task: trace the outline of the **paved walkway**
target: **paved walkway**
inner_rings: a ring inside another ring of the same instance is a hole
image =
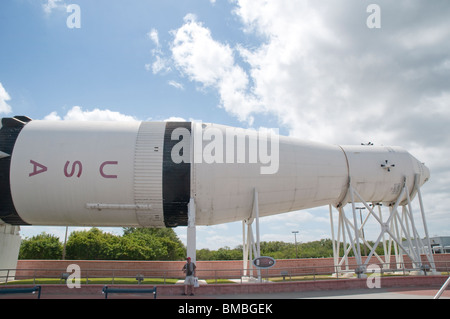
[[[163,296],[159,295],[157,299],[184,299],[189,300],[208,299],[231,300],[248,300],[252,299],[256,300],[291,299],[433,299],[439,289],[416,289],[412,287],[411,288],[369,289],[338,290],[326,291],[312,291],[260,294],[241,294],[219,295],[172,296]],[[42,293],[41,299],[104,299],[104,295],[100,294],[48,294]],[[149,294],[110,294],[107,299],[153,299],[153,296]],[[17,295],[0,295],[0,299],[36,299],[37,295],[27,294],[21,294]],[[439,299],[450,299],[450,291],[448,288]]]
[[[324,291],[315,291],[293,292],[287,293],[265,294],[232,295],[211,296],[212,298],[223,299],[433,299],[439,289],[416,289],[412,287],[411,288],[369,289],[340,290]],[[448,289],[441,295],[440,299],[450,299],[450,290]]]
[[[247,293],[244,289],[234,289],[234,285],[228,285],[228,289],[222,289],[225,285],[217,285],[222,290],[200,289],[195,296],[181,296],[183,290],[180,286],[175,289],[158,289],[157,299],[209,299],[222,300],[231,299],[235,300],[265,299],[269,300],[282,299],[290,300],[295,299],[433,299],[441,287],[436,285],[434,281],[424,285],[422,280],[421,284],[411,286],[411,281],[406,281],[410,285],[391,287],[387,285],[383,288],[377,288],[371,289],[355,286],[351,288],[343,284],[342,287],[334,285],[328,286],[314,286],[315,290],[301,289],[309,286],[299,286],[298,289],[286,289],[286,291],[298,290],[294,292],[276,292],[272,289],[262,289],[267,285],[261,284],[257,290],[253,289]],[[86,285],[79,289],[68,289],[64,286],[60,285],[42,285],[41,299],[104,299],[105,295],[101,293],[103,285]],[[114,293],[108,295],[108,299],[153,299],[153,294],[145,293],[136,293]],[[37,299],[37,294],[0,294],[0,299]],[[450,286],[441,296],[440,299],[450,299]],[[160,288],[175,288],[175,286],[163,286]],[[317,282],[321,284],[324,282]]]

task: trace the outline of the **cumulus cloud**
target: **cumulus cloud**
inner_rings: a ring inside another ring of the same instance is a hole
[[[170,117],[166,119],[163,120],[166,122],[186,122],[186,119],[179,117],[174,116]]]
[[[279,125],[288,129],[292,136],[334,143],[358,143],[371,141],[377,144],[398,144],[411,132],[409,128],[420,123],[426,127],[433,127],[433,116],[418,117],[419,113],[432,114],[435,107],[439,107],[442,125],[449,119],[448,109],[438,105],[445,105],[450,71],[449,49],[450,27],[446,20],[450,9],[442,0],[429,7],[425,2],[401,1],[379,1],[382,21],[381,29],[369,29],[366,24],[368,3],[345,0],[326,2],[281,0],[257,4],[246,0],[235,0],[234,14],[241,20],[242,31],[261,38],[260,45],[231,44],[216,40],[210,30],[193,14],[185,15],[183,26],[171,32],[173,38],[169,52],[164,52],[155,29],[148,34],[158,49],[154,62],[146,67],[156,73],[177,70],[183,77],[219,94],[221,107],[243,122],[252,123],[256,114],[274,114],[279,121]],[[179,81],[168,81],[170,85],[178,87]]]
[[[147,37],[152,41],[155,47],[151,52],[154,58],[154,62],[145,64],[145,68],[148,72],[151,70],[153,74],[163,73],[167,73],[171,70],[170,63],[170,59],[165,57],[162,51],[162,47],[160,43],[158,31],[154,28],[147,33]]]
[[[67,6],[68,5],[61,1],[63,0],[47,0],[42,6],[43,9],[46,14],[51,14],[53,10],[58,9],[63,9],[65,10]]]
[[[173,87],[177,89],[184,90],[184,86],[183,84],[173,80],[169,80],[171,81],[168,81],[168,84]]]
[[[12,110],[10,106],[7,102],[7,101],[11,100],[11,98],[10,96],[3,86],[1,82],[0,83],[0,113],[10,113]]]
[[[242,31],[260,42],[232,44],[215,39],[211,30],[192,14],[186,16],[181,27],[171,32],[173,39],[169,52],[165,52],[164,57],[183,77],[217,93],[220,97],[220,106],[244,123],[252,123],[255,115],[268,115],[288,131],[291,136],[336,144],[356,144],[372,142],[376,145],[401,145],[430,167],[432,175],[425,197],[429,200],[432,219],[437,226],[440,220],[432,216],[444,216],[443,205],[434,203],[436,198],[447,198],[450,181],[450,139],[447,133],[450,122],[450,26],[448,22],[450,7],[447,0],[436,0],[432,2],[407,0],[396,1],[380,0],[376,2],[381,10],[381,28],[370,29],[367,25],[369,1],[339,0],[328,1],[290,0],[256,2],[247,0],[233,0],[234,14],[242,24]]]
[[[225,110],[238,117],[240,120],[252,122],[252,119],[249,114],[258,110],[258,101],[249,92],[249,81],[248,74],[236,62],[234,56],[236,51],[228,45],[214,40],[209,29],[203,26],[202,22],[198,22],[196,16],[189,14],[184,19],[184,25],[173,32],[174,39],[171,47],[172,58],[177,69],[185,75],[192,81],[200,83],[205,87],[214,89],[219,93],[221,102],[220,104]]]
[[[448,21],[450,7],[446,1],[440,0],[431,3],[423,1],[376,1],[381,9],[381,29],[369,29],[365,22],[370,13],[365,12],[370,2],[346,0],[330,1],[268,1],[258,6],[247,0],[236,0],[235,14],[242,21],[245,32],[260,36],[263,42],[259,47],[248,49],[240,49],[240,53],[250,66],[249,73],[254,86],[251,94],[257,96],[264,106],[258,111],[274,113],[281,124],[289,129],[291,135],[330,143],[357,144],[370,141],[376,144],[391,144],[403,146],[431,168],[431,181],[424,186],[431,224],[437,228],[450,221],[448,217],[444,220],[444,206],[435,200],[448,197],[450,181],[450,166],[447,160],[450,156],[450,141],[447,133],[450,122],[450,57],[450,25]]]
[[[152,28],[151,31],[148,32],[147,35],[154,43],[156,46],[158,50],[160,47],[158,32],[156,29]]]
[[[171,31],[172,39],[170,46],[170,53],[164,53],[159,41],[157,30],[153,29],[148,35],[156,47],[152,52],[154,59],[153,63],[144,65],[148,71],[152,70],[153,74],[164,73],[176,70],[183,76],[196,83],[200,84],[201,89],[211,89],[218,92],[220,97],[220,102],[219,106],[243,121],[252,124],[253,120],[252,113],[258,112],[260,106],[257,98],[251,94],[250,80],[248,74],[236,61],[235,56],[238,52],[238,48],[233,48],[214,39],[209,29],[200,22],[194,14],[187,14],[184,19],[184,24],[178,29]],[[179,81],[169,80],[168,84],[179,89],[185,88]]]
[[[93,110],[89,111],[89,110],[85,111],[79,106],[74,106],[62,117],[57,114],[57,112],[53,112],[44,117],[44,120],[55,120],[78,121],[138,121],[134,117],[117,112],[106,109],[102,110],[97,108]]]

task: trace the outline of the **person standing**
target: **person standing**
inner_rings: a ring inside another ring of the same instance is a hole
[[[182,270],[185,274],[186,276],[184,284],[185,286],[184,294],[182,295],[188,295],[188,291],[190,291],[189,295],[193,296],[194,294],[194,285],[196,274],[196,267],[195,263],[191,262],[191,258],[187,256],[187,261]]]

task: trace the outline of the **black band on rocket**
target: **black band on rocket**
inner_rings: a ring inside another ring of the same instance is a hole
[[[174,162],[172,150],[175,146],[178,152],[177,144],[181,143],[186,146],[180,149],[180,152],[189,152],[190,141],[183,141],[183,137],[175,134],[172,141],[172,133],[175,129],[180,128],[188,131],[191,137],[191,122],[167,122],[165,130],[164,139],[163,168],[163,183],[162,187],[163,191],[163,203],[164,219],[166,227],[187,226],[188,222],[188,205],[190,198],[190,171],[191,165],[189,161],[182,161],[178,163]],[[175,154],[178,156],[190,159],[190,154]]]
[[[2,126],[0,130],[0,151],[8,155],[0,159],[0,219],[7,224],[16,225],[28,225],[28,223],[24,222],[18,214],[14,206],[11,193],[10,184],[10,173],[11,157],[17,137],[22,129],[31,119],[21,116],[17,116],[13,118],[2,118]]]

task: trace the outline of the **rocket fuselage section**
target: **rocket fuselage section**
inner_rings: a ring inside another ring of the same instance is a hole
[[[0,219],[11,224],[111,226],[158,227],[186,226],[189,199],[195,199],[197,225],[210,225],[242,220],[251,217],[254,189],[259,193],[259,216],[264,216],[330,204],[335,205],[345,203],[349,184],[368,202],[393,202],[399,195],[402,183],[406,180],[411,190],[416,182],[422,185],[429,177],[429,170],[406,151],[396,147],[352,146],[336,146],[302,141],[294,138],[278,136],[271,131],[253,131],[212,124],[184,122],[100,122],[28,121],[14,127],[16,120],[4,119],[0,133],[0,151],[7,155],[0,158],[0,190],[5,200],[0,201]]]

